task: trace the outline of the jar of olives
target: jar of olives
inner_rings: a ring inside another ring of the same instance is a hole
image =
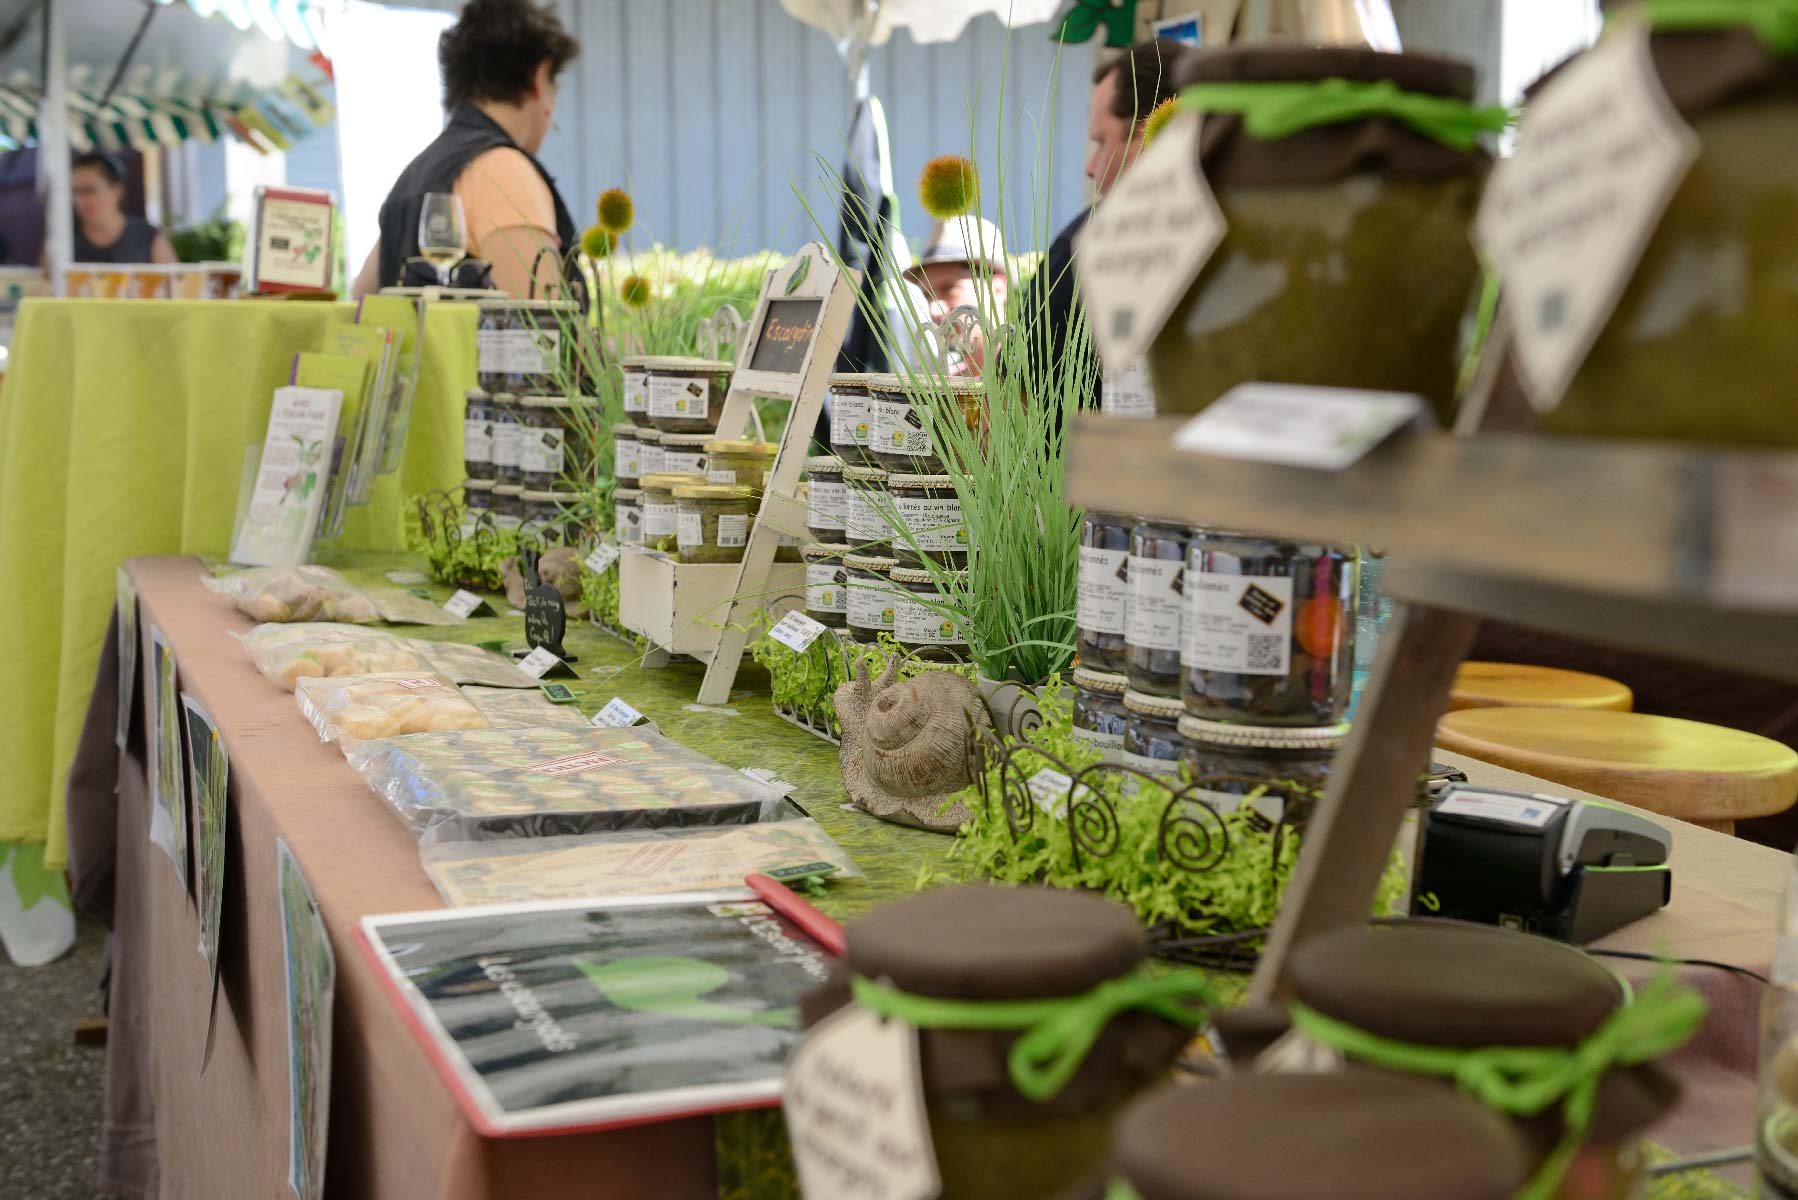
[[[887,473],[879,468],[846,467],[842,473],[846,489],[845,526],[845,542],[867,553],[884,554],[891,548],[892,531],[884,511],[892,503],[887,488]]]
[[[1078,667],[1071,673],[1075,691],[1072,714],[1072,734],[1078,740],[1102,752],[1106,762],[1122,762],[1125,728],[1129,714],[1123,703],[1128,681],[1124,676]]]
[[[967,565],[969,541],[958,493],[951,478],[946,475],[894,475],[887,478],[893,506],[908,537],[894,533],[891,542],[894,556],[904,563],[920,564],[926,559],[960,569]]]
[[[883,469],[896,473],[938,475],[949,471],[953,447],[934,445],[930,416],[934,407],[945,420],[960,418],[971,432],[983,427],[986,386],[978,380],[962,379],[930,380],[915,392],[897,376],[880,376],[869,384],[873,412],[872,457]]]
[[[810,457],[806,461],[806,470],[809,482],[807,532],[818,543],[840,543],[846,540],[847,494],[844,482],[844,461],[835,455]]]
[[[1184,748],[1178,724],[1182,713],[1180,699],[1127,690],[1122,700],[1126,712],[1121,760],[1123,765],[1134,768],[1165,783],[1169,788],[1178,788],[1181,782],[1181,756]]]
[[[616,488],[613,493],[613,529],[620,545],[643,545],[643,525],[642,492],[635,488]]]
[[[1290,830],[1302,833],[1326,787],[1334,758],[1348,734],[1349,725],[1314,727],[1264,727],[1216,722],[1183,715],[1177,725],[1184,742],[1182,760],[1190,780],[1207,794],[1207,799],[1220,812],[1236,808],[1249,794],[1265,789],[1250,805],[1271,827],[1283,823]]]
[[[464,469],[467,476],[473,478],[491,478],[494,469],[493,454],[493,424],[492,401],[488,393],[479,389],[469,389],[466,393],[464,428]]]
[[[1128,562],[1133,518],[1090,511],[1083,518],[1079,556],[1076,631],[1076,644],[1081,664],[1104,672],[1121,674],[1126,671],[1126,638],[1129,608]]]
[[[517,397],[507,393],[496,393],[491,396],[493,476],[499,483],[522,484],[523,429],[522,424],[522,411]]]
[[[638,436],[638,427],[628,422],[621,422],[613,426],[614,452],[614,477],[616,482],[628,485],[636,483],[641,477],[641,442]]]
[[[1184,578],[1188,553],[1186,525],[1140,516],[1132,527],[1128,565],[1128,621],[1125,636],[1126,673],[1132,690],[1148,695],[1176,697],[1180,694],[1181,670],[1182,620],[1189,596]]]
[[[1183,678],[1181,689],[1188,714],[1206,720],[1265,726],[1334,726],[1345,720],[1352,692],[1358,555],[1356,549],[1283,541],[1215,530],[1193,529],[1185,578],[1186,616],[1180,656]]]
[[[858,373],[837,373],[829,377],[829,392],[831,404],[830,431],[830,444],[835,455],[844,465],[863,466],[876,465],[869,449],[873,429],[872,404],[869,395],[869,382],[877,378],[897,379]]]
[[[766,476],[772,469],[779,447],[778,443],[747,440],[713,439],[706,442],[705,451],[708,457],[707,475],[709,482],[715,485],[733,485],[746,486],[758,492],[764,489]]]
[[[894,610],[894,586],[890,577],[897,561],[889,557],[851,553],[844,556],[843,562],[848,572],[847,625],[855,642],[876,643],[881,632],[893,632]]]
[[[647,356],[626,356],[620,360],[622,412],[627,420],[641,428],[651,427],[648,403],[648,373],[646,368]]]
[[[842,559],[847,549],[842,545],[813,543],[803,547],[803,556],[806,567],[806,614],[820,623],[832,628],[845,628],[847,624],[848,570]]]
[[[524,519],[523,490],[521,485],[500,483],[494,487],[491,509],[495,526],[504,529],[518,529]]]
[[[737,563],[742,561],[754,515],[755,501],[752,491],[732,485],[713,485],[700,483],[678,486],[673,489],[676,506],[678,558],[682,563]]]
[[[919,659],[930,661],[965,662],[969,653],[960,620],[938,606],[954,604],[953,594],[945,595],[929,569],[896,565],[889,574],[897,594],[894,598],[893,635],[896,643]],[[965,573],[957,573],[957,577],[965,581]]]
[[[648,412],[651,423],[665,433],[690,434],[712,433],[717,427],[729,387],[734,364],[725,361],[672,357],[650,357],[643,362],[648,375]]]
[[[663,433],[660,439],[661,452],[659,465],[660,473],[706,475],[708,468],[708,455],[705,447],[712,439],[709,434],[677,434]]]

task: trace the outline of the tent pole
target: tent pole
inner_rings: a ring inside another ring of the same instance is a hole
[[[45,192],[46,216],[46,256],[54,295],[66,296],[67,270],[73,254],[73,243],[67,61],[66,0],[48,0],[45,7],[46,55],[44,87],[38,126],[38,161]]]

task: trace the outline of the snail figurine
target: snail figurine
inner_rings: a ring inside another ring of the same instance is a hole
[[[558,546],[544,552],[539,560],[538,573],[542,582],[555,586],[572,612],[577,612],[581,595],[580,562],[574,547]],[[515,609],[524,609],[526,587],[521,565],[514,555],[504,560],[501,565],[508,603]]]
[[[840,771],[855,806],[882,820],[953,834],[971,815],[963,803],[944,808],[952,795],[969,784],[969,747],[977,729],[990,727],[990,718],[975,686],[960,674],[948,671],[929,671],[895,682],[905,656],[895,656],[878,680],[870,684],[867,664],[858,664],[856,678],[838,688],[833,701],[841,727]]]

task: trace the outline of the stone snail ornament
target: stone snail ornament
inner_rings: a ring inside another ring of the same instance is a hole
[[[897,676],[907,656],[895,655],[877,681],[871,683],[866,662],[858,663],[855,678],[837,688],[833,701],[841,729],[840,771],[854,806],[882,820],[951,834],[972,816],[964,803],[949,804],[950,798],[969,784],[970,743],[982,731],[990,730],[990,719],[976,687],[962,675],[947,671],[926,671],[902,680]]]

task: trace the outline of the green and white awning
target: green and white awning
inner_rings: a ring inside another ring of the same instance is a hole
[[[72,91],[70,98],[69,142],[78,151],[178,145],[187,140],[213,141],[226,132],[231,110],[216,101],[206,99],[192,100],[114,94],[103,106],[96,95]],[[0,87],[0,134],[15,147],[37,140],[40,96],[34,91],[12,87]]]

